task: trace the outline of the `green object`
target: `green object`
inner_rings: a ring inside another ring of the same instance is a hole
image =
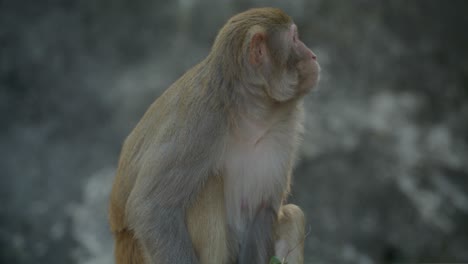
[[[287,262],[283,263],[281,261],[277,256],[273,256],[270,260],[269,264],[287,264]]]

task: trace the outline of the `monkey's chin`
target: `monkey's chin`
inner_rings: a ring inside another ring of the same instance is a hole
[[[320,79],[320,73],[319,75],[320,69],[319,67],[318,67],[303,80],[302,79],[302,83],[299,86],[299,90],[302,96],[308,93],[317,87]]]
[[[309,91],[315,88],[318,84],[320,79],[320,75],[321,69],[320,65],[315,60],[315,66],[308,79],[309,87],[310,85]]]
[[[302,79],[299,85],[299,90],[301,95],[305,95],[313,89],[318,85],[321,68],[317,61],[313,59],[312,59],[301,65],[299,65],[299,70],[300,76],[302,71]]]
[[[305,80],[299,87],[300,95],[303,96],[307,94],[313,90],[318,84],[318,75],[317,77],[311,80]]]

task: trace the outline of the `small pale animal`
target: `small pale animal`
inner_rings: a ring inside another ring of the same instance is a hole
[[[292,170],[303,122],[302,98],[317,85],[320,70],[316,56],[300,39],[296,25],[283,11],[273,8],[258,8],[235,15],[221,29],[208,56],[178,79],[151,105],[139,123],[124,142],[110,200],[110,224],[115,240],[115,257],[118,264],[198,264],[267,264],[273,255],[291,264],[303,264],[304,215],[299,207],[285,202],[289,189]]]

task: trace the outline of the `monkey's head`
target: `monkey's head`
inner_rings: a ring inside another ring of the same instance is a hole
[[[304,95],[318,84],[320,68],[315,54],[300,40],[297,27],[289,16],[279,9],[273,8],[259,8],[249,10],[232,17],[220,31],[215,41],[211,55],[216,54],[221,57],[223,72],[229,78],[239,79],[243,83],[247,83],[261,90],[252,92],[265,94],[271,99],[278,102],[284,102]]]

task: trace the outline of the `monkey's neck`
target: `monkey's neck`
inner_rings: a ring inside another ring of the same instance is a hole
[[[239,140],[250,145],[254,146],[262,142],[263,139],[276,128],[285,126],[288,127],[294,127],[297,117],[297,104],[295,103],[282,104],[264,105],[257,109],[253,108],[253,104],[249,102],[249,104],[237,110],[237,114],[234,119],[234,126],[232,126],[231,133]]]
[[[247,122],[251,123],[256,127],[264,127],[276,122],[284,117],[289,116],[294,113],[299,100],[296,99],[285,102],[278,102],[268,97],[268,96],[261,87],[244,87],[235,88],[233,89],[238,91],[237,102],[232,102],[231,106],[232,110],[235,114],[235,120],[238,122]]]
[[[253,120],[247,117],[243,117],[245,118],[239,119],[237,127],[232,131],[234,136],[237,140],[248,144],[252,146],[258,145],[269,131],[272,126],[272,122],[265,120],[261,121],[257,120]]]

